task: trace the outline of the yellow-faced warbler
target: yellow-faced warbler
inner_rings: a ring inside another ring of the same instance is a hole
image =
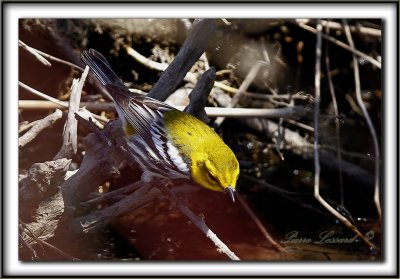
[[[227,192],[234,202],[234,193],[239,172],[239,164],[233,152],[210,127],[190,114],[180,111],[164,103],[140,94],[130,92],[113,71],[104,56],[92,49],[91,49],[82,53],[82,59],[91,69],[113,98],[127,138],[128,151],[132,155],[144,172],[173,179],[178,178],[191,179],[198,184],[208,189],[216,191]]]

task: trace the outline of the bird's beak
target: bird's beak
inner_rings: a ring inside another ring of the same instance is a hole
[[[235,190],[232,186],[228,186],[225,190],[226,192],[229,196],[233,203],[234,201],[235,203],[235,199],[234,194],[235,196]]]

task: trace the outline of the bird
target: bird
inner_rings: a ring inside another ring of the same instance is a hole
[[[235,191],[238,177],[240,172],[238,160],[233,152],[224,142],[213,129],[203,122],[190,114],[181,111],[163,102],[129,90],[114,72],[105,57],[94,49],[82,51],[81,57],[112,97],[115,103],[118,115],[121,119],[127,145],[126,150],[138,164],[142,170],[144,175],[157,176],[172,179],[187,179],[204,188],[215,191],[227,193],[231,200],[235,202]]]

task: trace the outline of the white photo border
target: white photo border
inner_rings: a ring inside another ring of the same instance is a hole
[[[177,3],[173,4],[105,3],[92,4],[70,3],[2,3],[3,11],[3,101],[2,105],[5,142],[3,162],[3,229],[2,268],[3,276],[176,276],[337,276],[381,276],[398,275],[398,175],[398,98],[398,5],[394,3],[337,3],[231,3],[221,4]],[[18,18],[165,18],[181,17],[190,18],[206,17],[213,18],[367,18],[382,18],[384,22],[383,50],[384,110],[384,134],[382,144],[384,148],[384,186],[383,195],[384,229],[383,261],[371,262],[218,262],[150,262],[146,261],[130,262],[70,262],[60,263],[22,262],[18,260],[18,104]]]

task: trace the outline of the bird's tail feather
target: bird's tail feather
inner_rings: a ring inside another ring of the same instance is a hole
[[[108,62],[104,56],[98,52],[93,49],[88,50],[90,51],[83,51],[81,57],[84,62],[88,65],[103,85],[113,84],[116,82],[120,82],[121,84],[121,81],[111,68]]]

